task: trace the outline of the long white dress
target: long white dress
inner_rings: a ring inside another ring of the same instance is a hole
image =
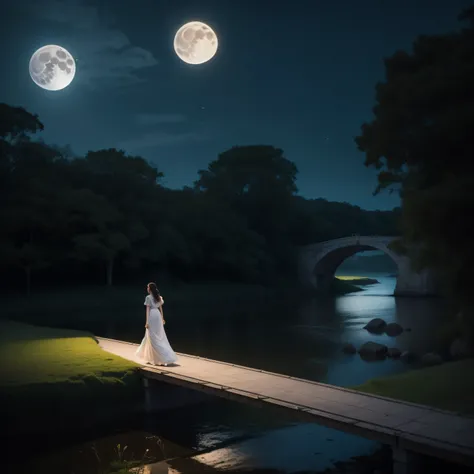
[[[148,327],[145,332],[145,336],[136,352],[137,356],[147,362],[156,365],[165,365],[177,362],[177,356],[170,345],[164,329],[161,312],[159,308],[162,303],[156,303],[151,295],[147,295],[145,300],[144,305],[150,307],[148,321]]]

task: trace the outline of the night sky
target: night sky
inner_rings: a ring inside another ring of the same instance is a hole
[[[371,119],[376,83],[384,77],[383,58],[400,49],[408,49],[417,34],[444,33],[459,27],[457,16],[473,0],[195,0],[109,0],[75,1],[9,0],[2,3],[2,73],[0,77],[0,102],[21,106],[39,115],[45,126],[44,140],[59,145],[70,145],[77,155],[92,149],[116,147],[143,156],[165,173],[164,185],[174,188],[190,185],[197,179],[197,170],[203,168],[221,152],[234,145],[268,144],[283,148],[287,158],[298,164],[298,184],[301,196],[348,202],[368,209],[389,209],[398,204],[396,195],[371,196],[375,185],[375,172],[363,166],[364,156],[356,148],[353,137],[359,134],[361,123]],[[70,51],[77,61],[76,77],[71,85],[62,91],[48,92],[35,85],[28,74],[29,59],[34,50],[46,44],[58,44]],[[210,62],[197,66],[186,65],[174,54],[173,36],[181,25],[192,20],[202,20],[214,29],[219,39],[219,52]]]

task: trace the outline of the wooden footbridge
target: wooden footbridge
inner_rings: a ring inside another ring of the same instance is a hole
[[[367,394],[348,389],[190,355],[180,354],[178,364],[171,367],[160,367],[144,365],[135,356],[137,345],[121,341],[98,338],[100,346],[106,351],[142,365],[144,377],[201,391],[210,394],[242,402],[271,406],[289,412],[303,421],[318,423],[327,427],[361,436],[391,446],[394,459],[394,474],[418,472],[417,465],[421,455],[430,456],[474,468],[474,419],[424,406]]]

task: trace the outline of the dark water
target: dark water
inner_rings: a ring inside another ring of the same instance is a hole
[[[346,355],[341,352],[342,343],[351,342],[358,346],[370,339],[403,350],[430,351],[435,347],[437,328],[448,314],[448,309],[439,299],[397,298],[391,297],[396,279],[382,275],[371,274],[366,276],[377,278],[381,284],[366,287],[364,292],[333,298],[324,298],[302,301],[268,302],[264,305],[245,301],[231,307],[216,307],[211,304],[178,308],[165,307],[168,337],[176,350],[342,386],[360,384],[372,378],[409,370],[402,362],[390,360],[371,362],[362,361],[357,355]],[[113,448],[117,444],[134,446],[135,453],[143,453],[147,446],[160,460],[162,453],[148,437],[154,434],[163,440],[166,458],[175,457],[175,461],[154,463],[144,472],[190,474],[220,470],[236,470],[264,468],[286,473],[322,470],[331,466],[334,461],[369,452],[377,446],[373,442],[312,424],[295,423],[288,419],[276,419],[271,412],[217,399],[212,402],[183,408],[158,416],[151,416],[118,434],[100,436],[91,434],[90,440],[106,458],[114,457]],[[48,465],[49,474],[70,472],[81,473],[81,462],[90,463],[90,442],[63,451],[59,450],[37,465]],[[136,326],[119,325],[97,328],[98,334],[138,342],[143,335],[143,308],[138,308]],[[375,316],[390,322],[397,322],[411,330],[396,338],[370,335],[362,327]]]

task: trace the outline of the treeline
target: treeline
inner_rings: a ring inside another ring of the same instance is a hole
[[[234,147],[218,156],[205,170],[200,170],[195,185],[179,190],[168,189],[160,184],[164,174],[140,156],[127,155],[123,150],[109,149],[88,152],[84,157],[72,157],[68,151],[47,144],[37,138],[43,126],[38,117],[19,107],[0,104],[0,197],[1,201],[0,278],[4,288],[25,284],[30,292],[32,282],[50,283],[83,281],[112,284],[117,280],[168,276],[186,280],[220,279],[271,284],[281,278],[294,277],[297,246],[358,233],[372,235],[397,235],[397,212],[366,211],[346,203],[332,203],[322,199],[308,200],[297,195],[296,181],[297,167],[285,158],[282,150],[269,146]]]

